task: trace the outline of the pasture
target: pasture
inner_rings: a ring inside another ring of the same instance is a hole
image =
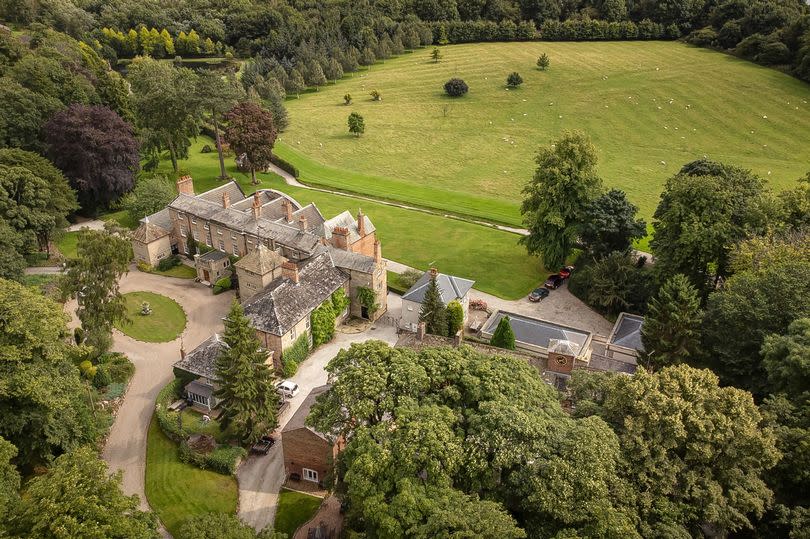
[[[278,140],[276,152],[300,168],[302,181],[514,225],[520,224],[520,190],[533,173],[537,147],[550,142],[564,130],[581,129],[591,137],[599,155],[598,170],[606,186],[624,189],[648,221],[656,206],[663,183],[685,163],[704,156],[751,169],[777,189],[789,187],[810,168],[810,86],[784,74],[726,55],[673,42],[617,42],[563,43],[529,42],[456,45],[441,47],[443,58],[436,64],[429,57],[430,49],[421,49],[345,77],[337,83],[286,101],[291,124]],[[471,89],[466,96],[454,99],[444,96],[443,83],[451,77],[463,78]],[[366,133],[358,139],[347,132],[347,116],[354,110],[365,116]],[[517,90],[506,90],[505,79],[511,71],[519,71],[525,82]],[[535,59],[545,51],[552,60],[549,71],[538,71]],[[373,101],[368,93],[375,88],[382,93],[382,101]],[[349,93],[353,104],[344,106],[343,95]]]

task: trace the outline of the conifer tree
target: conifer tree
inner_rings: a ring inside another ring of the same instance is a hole
[[[504,316],[500,321],[490,341],[490,344],[497,347],[511,350],[515,350],[515,335],[510,323],[510,320],[508,316]]]
[[[420,313],[420,322],[425,322],[427,333],[443,336],[447,334],[447,312],[441,297],[441,290],[437,282],[436,274],[432,274],[431,278],[424,296]]]
[[[464,315],[463,307],[459,301],[455,300],[449,303],[447,307],[448,331],[448,336],[453,337],[463,327]]]
[[[698,292],[683,274],[676,274],[663,285],[657,296],[650,301],[648,313],[642,326],[641,335],[645,350],[645,357],[650,366],[659,368],[686,362],[696,356],[699,344],[702,314]]]
[[[263,434],[274,429],[277,425],[278,396],[273,385],[271,371],[266,362],[268,353],[261,349],[260,343],[240,304],[234,301],[225,323],[225,331],[223,337],[226,346],[217,359],[215,366],[220,388],[215,392],[215,396],[220,399],[223,412],[220,424],[223,430],[232,424],[237,435],[246,443],[253,443]]]

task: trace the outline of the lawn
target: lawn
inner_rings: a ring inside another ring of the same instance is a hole
[[[286,533],[288,537],[293,537],[294,532],[303,524],[312,518],[322,502],[321,498],[285,489],[282,489],[279,495],[279,499],[275,519],[274,530],[277,532]]]
[[[137,228],[139,224],[138,220],[133,218],[127,210],[119,210],[117,211],[101,215],[99,218],[104,221],[115,221],[121,226],[127,229],[133,230]]]
[[[153,274],[176,278],[189,279],[197,278],[197,271],[193,268],[187,265],[181,263],[165,271],[161,271],[155,268],[151,272]]]
[[[79,231],[74,231],[70,232],[64,232],[55,243],[60,253],[67,259],[73,259],[77,258],[77,246],[79,234]]]
[[[435,266],[444,272],[475,280],[476,288],[507,299],[516,299],[524,295],[544,279],[545,272],[537,258],[528,256],[522,246],[517,245],[517,235],[490,227],[349,197],[289,186],[276,174],[258,174],[261,183],[258,187],[283,190],[303,204],[314,202],[325,216],[329,218],[347,209],[356,214],[359,207],[372,219],[383,245],[383,256],[422,270]],[[221,183],[216,178],[219,172],[216,153],[200,153],[201,146],[212,142],[202,137],[191,147],[189,160],[180,161],[180,166],[192,175],[196,192],[200,193]],[[227,161],[229,174],[235,177],[247,193],[252,193],[258,186],[252,186],[248,175],[237,172],[230,157]],[[170,166],[164,161],[160,168],[168,172]]]
[[[181,523],[188,518],[207,513],[223,513],[236,514],[238,493],[236,480],[232,477],[201,469],[191,464],[181,462],[178,457],[176,444],[167,438],[153,418],[149,429],[145,478],[145,488],[148,502],[170,533],[176,534]]]
[[[286,103],[291,125],[279,138],[276,152],[299,167],[302,181],[519,225],[520,190],[533,173],[536,150],[567,129],[581,129],[591,136],[599,154],[598,170],[606,186],[624,189],[649,220],[665,181],[687,162],[703,156],[752,169],[778,189],[790,186],[809,169],[806,157],[810,138],[810,86],[787,75],[726,55],[674,42],[534,42],[457,45],[442,47],[443,58],[438,64],[428,60],[428,48],[396,58]],[[456,100],[443,96],[443,82],[452,77],[462,77],[470,86],[469,94]],[[365,116],[366,133],[358,139],[348,134],[346,120],[352,110]],[[517,70],[526,82],[517,90],[506,90],[505,77]],[[551,68],[546,72],[538,71],[534,61],[544,51],[551,57]],[[382,92],[383,101],[373,102],[368,94],[373,88]],[[355,98],[351,106],[342,105],[346,92]]]
[[[177,338],[186,326],[186,316],[181,306],[175,300],[155,293],[142,291],[124,294],[129,323],[116,323],[115,327],[134,339],[147,342],[169,342]],[[149,316],[141,314],[142,302],[149,302],[152,312]]]

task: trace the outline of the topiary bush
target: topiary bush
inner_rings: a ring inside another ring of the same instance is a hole
[[[224,277],[215,282],[213,289],[213,294],[216,295],[231,289],[232,283],[231,279],[228,277]]]
[[[468,92],[469,88],[467,84],[461,79],[457,78],[452,78],[445,83],[444,88],[448,96],[453,97],[460,97],[464,95]]]

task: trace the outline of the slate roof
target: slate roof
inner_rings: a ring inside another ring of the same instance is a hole
[[[300,217],[303,216],[307,219],[307,231],[317,233],[322,229],[325,219],[318,208],[314,203],[311,203],[306,206],[294,212],[293,215],[294,222],[297,226]]]
[[[199,259],[201,261],[209,261],[214,262],[230,257],[227,253],[215,249],[200,256]]]
[[[193,393],[210,399],[213,395],[215,388],[209,384],[203,383],[197,380],[194,380],[185,386],[185,391],[188,393]]]
[[[282,429],[282,440],[283,438],[283,433],[304,428],[309,430],[327,441],[326,436],[305,425],[306,418],[309,414],[312,407],[315,403],[318,396],[328,391],[332,386],[327,384],[312,389],[294,414]]]
[[[592,353],[587,366],[587,370],[606,372],[612,372],[630,374],[634,374],[637,369],[637,365],[616,359],[597,354]]]
[[[143,218],[139,221],[142,223],[149,221],[148,222],[155,225],[167,230],[172,230],[173,226],[170,214],[168,208],[164,208],[158,212]]]
[[[232,207],[223,208],[221,203],[208,200],[200,197],[180,194],[168,205],[175,210],[188,213],[198,218],[220,223],[235,231],[241,231],[266,240],[271,239],[287,247],[311,254],[320,242],[320,238],[314,234],[300,231],[297,226],[283,224],[263,218],[255,219],[251,212],[244,212]]]
[[[481,332],[488,335],[492,335],[503,317],[508,316],[517,342],[528,344],[548,349],[552,340],[569,341],[578,346],[579,350],[583,350],[591,335],[586,331],[560,325],[551,322],[502,311],[497,311],[488,320]]]
[[[346,227],[349,231],[348,240],[350,244],[356,242],[360,237],[356,218],[347,210],[327,220],[323,223],[322,228],[319,232],[324,238],[331,239],[333,229],[338,226]],[[376,229],[368,216],[364,215],[365,229],[366,234],[373,233]]]
[[[233,265],[252,273],[260,275],[265,275],[284,262],[285,258],[278,253],[266,247],[264,243],[260,243],[258,247],[243,257]]]
[[[644,317],[627,313],[620,313],[609,338],[609,342],[614,345],[639,351],[644,351],[644,347],[641,338],[641,328],[643,324]]]
[[[136,230],[132,232],[131,238],[136,241],[147,244],[170,234],[169,230],[163,228],[148,221],[144,221]]]
[[[215,362],[221,350],[228,346],[221,338],[219,334],[215,333],[191,351],[187,353],[185,357],[175,363],[174,367],[194,375],[203,377],[214,380],[216,377]]]
[[[299,283],[295,283],[287,277],[282,277],[273,281],[263,290],[248,300],[244,306],[245,315],[251,320],[251,325],[258,330],[280,336],[286,334],[292,327],[316,308],[334,292],[348,281],[348,276],[335,266],[329,254],[324,252],[298,265]]]
[[[331,246],[320,246],[319,249],[322,252],[328,252],[335,266],[342,269],[352,270],[370,274],[374,272],[376,268],[376,264],[373,258],[362,254],[335,248]]]
[[[463,298],[475,284],[475,281],[444,274],[438,272],[437,279],[437,283],[440,290],[442,301],[446,305],[454,300]],[[428,288],[430,281],[430,272],[425,272],[420,278],[402,297],[403,300],[409,300],[417,303],[421,303]]]
[[[196,196],[199,198],[204,199],[222,205],[222,198],[224,193],[228,193],[231,204],[240,202],[246,198],[245,195],[240,186],[236,181],[232,180]]]

